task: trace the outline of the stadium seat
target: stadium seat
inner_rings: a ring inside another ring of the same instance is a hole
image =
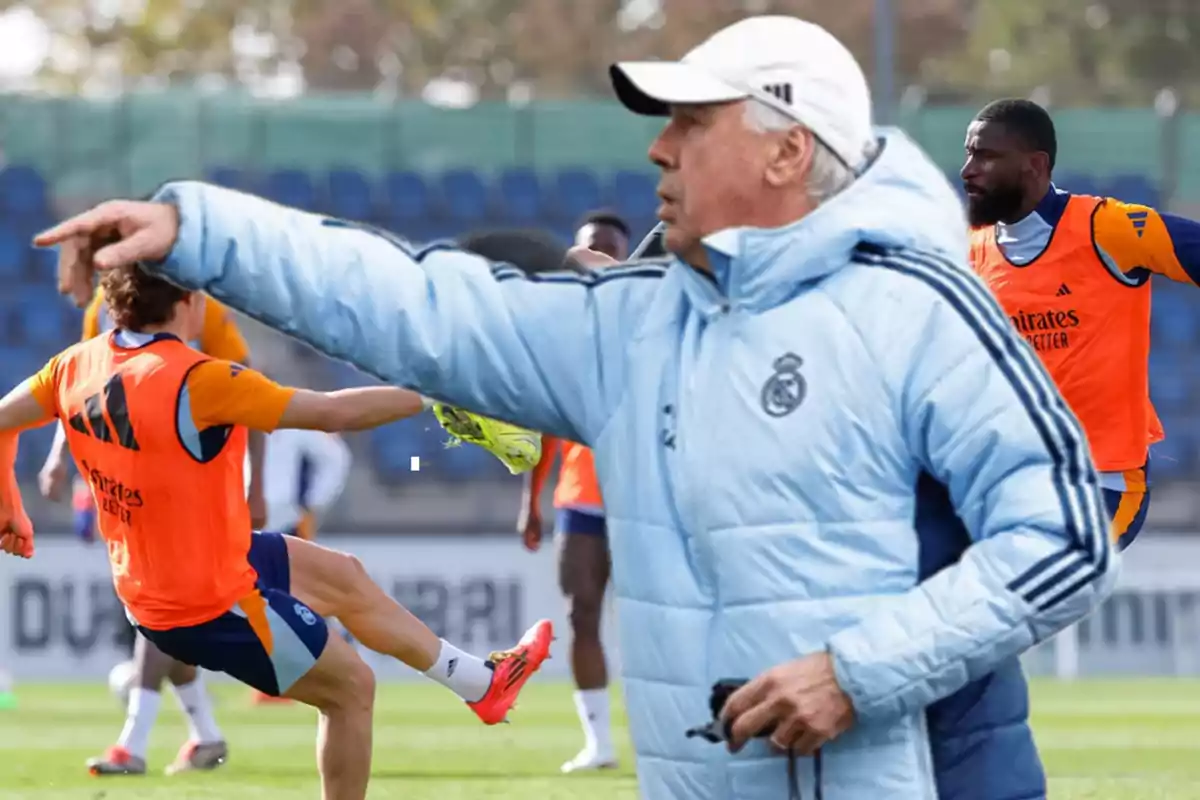
[[[206,170],[205,176],[208,182],[227,188],[252,193],[256,191],[255,182],[251,174],[242,169],[230,167],[216,167]]]
[[[435,463],[438,473],[452,481],[467,481],[501,477],[508,473],[498,460],[481,448],[473,445],[462,445],[451,447],[443,447],[439,454],[429,458]]]
[[[262,194],[266,198],[287,206],[308,211],[318,211],[317,192],[311,176],[306,172],[298,170],[280,170],[267,175],[263,183]]]
[[[48,207],[48,193],[46,183],[40,173],[33,167],[14,165],[0,171],[0,208],[9,213],[26,215],[43,214]]]
[[[56,285],[57,249],[38,248],[30,247],[27,250],[27,270],[32,282],[44,285]],[[3,268],[0,264],[0,276],[3,276]]]
[[[59,349],[69,345],[79,332],[71,324],[74,317],[73,309],[51,288],[44,286],[24,286],[17,294],[19,305],[15,310],[17,325],[23,342],[45,354],[47,358]]]
[[[384,194],[387,207],[387,215],[390,223],[400,226],[396,229],[403,232],[403,225],[428,218],[430,207],[430,194],[428,186],[420,174],[412,171],[392,172],[384,178]]]
[[[360,221],[370,221],[375,218],[376,206],[372,183],[361,173],[351,169],[334,169],[327,176],[327,204],[329,213],[342,218]]]
[[[21,439],[15,466],[18,476],[25,478],[31,478],[39,472],[50,449],[53,440],[55,427],[51,425],[47,425],[24,431],[21,435]],[[33,372],[29,372],[21,377],[27,377]],[[34,370],[41,368],[39,364]]]
[[[1158,205],[1160,197],[1158,189],[1154,182],[1145,176],[1136,174],[1125,174],[1115,176],[1102,184],[1101,193],[1127,203],[1141,204],[1154,207]]]
[[[393,482],[413,474],[411,468],[411,460],[413,456],[423,457],[423,444],[418,421],[412,420],[405,420],[375,429],[370,432],[371,455],[375,467],[385,481]],[[426,459],[422,458],[422,471],[427,471]]]
[[[1167,433],[1165,440],[1154,445],[1151,449],[1149,465],[1151,479],[1155,481],[1172,480],[1192,476],[1197,462],[1197,448],[1200,448],[1200,439],[1196,425],[1196,418],[1178,417],[1165,419],[1164,423]]]
[[[621,170],[614,175],[612,187],[613,203],[615,210],[619,213],[631,224],[636,220],[655,217],[659,201],[656,195],[657,179],[650,173]]]
[[[540,221],[543,214],[543,203],[540,183],[536,173],[528,169],[511,169],[501,173],[497,182],[497,196],[495,200],[497,207],[497,216],[508,221],[523,224],[531,224]]]
[[[553,217],[562,222],[576,223],[585,214],[604,206],[604,195],[599,182],[595,175],[589,171],[578,169],[566,169],[556,175],[551,209]]]
[[[1186,410],[1192,401],[1193,382],[1186,371],[1167,368],[1150,372],[1150,394],[1152,402],[1166,414],[1178,410]]]
[[[1074,194],[1087,195],[1097,195],[1103,191],[1099,183],[1094,177],[1076,173],[1066,173],[1057,177],[1054,182],[1057,187],[1068,191]]]
[[[18,280],[25,272],[26,261],[29,251],[26,243],[18,233],[9,226],[0,226],[0,280],[6,283]]]
[[[434,218],[426,221],[421,228],[423,236],[415,240],[423,244],[438,241],[452,240],[464,233],[470,228],[470,224],[464,221],[449,219]]]
[[[1195,302],[1175,288],[1160,284],[1152,299],[1152,343],[1168,348],[1187,348],[1197,343],[1200,338],[1200,321],[1197,317]]]
[[[479,174],[471,170],[455,169],[443,173],[440,180],[441,197],[444,208],[449,218],[469,225],[479,223],[489,215],[489,189]]]

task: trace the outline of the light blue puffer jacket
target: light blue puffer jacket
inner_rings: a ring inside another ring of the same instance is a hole
[[[526,276],[519,270],[445,248],[415,249],[390,237],[193,182],[167,185],[157,196],[180,208],[183,230],[161,272],[383,378],[458,405],[594,446],[609,519],[625,689],[643,796],[651,800],[783,800],[787,795],[786,761],[756,742],[736,756],[683,734],[708,718],[709,687],[720,678],[751,677],[774,665],[828,648],[858,715],[855,728],[797,767],[805,798],[828,800],[925,799],[1015,800],[1044,796],[1044,776],[1026,722],[1027,698],[1016,655],[1089,612],[1111,590],[1117,567],[1092,464],[1079,427],[1034,356],[966,266],[965,226],[957,199],[940,173],[903,134],[887,131],[879,158],[852,187],[795,225],[777,230],[726,230],[707,240],[713,279],[677,262],[637,263],[590,276]]]

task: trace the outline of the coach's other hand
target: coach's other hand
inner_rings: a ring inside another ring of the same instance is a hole
[[[166,258],[174,246],[179,228],[178,210],[170,204],[118,200],[103,203],[37,235],[32,242],[38,247],[59,246],[58,284],[60,293],[71,295],[77,303],[85,296],[91,299],[93,271],[110,269],[143,261],[158,261]]]
[[[763,731],[773,729],[770,739],[772,744],[781,751],[793,751],[807,757],[849,728],[855,719],[851,701],[838,684],[831,656],[827,653],[817,653],[770,669],[733,693],[725,704],[721,717],[722,721],[731,732],[729,743],[731,751],[736,752],[748,741]]]

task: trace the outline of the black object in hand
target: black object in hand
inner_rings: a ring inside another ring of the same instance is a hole
[[[711,691],[709,704],[712,717],[711,721],[705,725],[690,729],[685,733],[688,738],[700,737],[712,743],[726,742],[732,738],[731,725],[722,723],[720,718],[727,701],[738,689],[748,683],[748,679],[721,679],[714,684]],[[774,725],[756,734],[754,738],[763,738],[768,737],[774,732]]]

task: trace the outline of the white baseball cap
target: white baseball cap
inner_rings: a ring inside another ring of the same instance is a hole
[[[804,125],[851,169],[861,168],[873,139],[870,90],[859,64],[843,44],[819,25],[788,16],[755,16],[725,27],[686,54],[680,61],[621,62],[609,68],[616,96],[629,110],[642,115],[666,116],[672,104],[708,104],[755,98]]]

